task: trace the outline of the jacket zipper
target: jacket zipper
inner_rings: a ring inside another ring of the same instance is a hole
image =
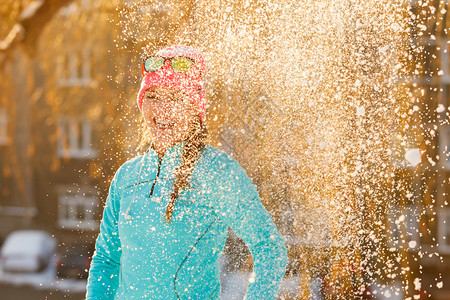
[[[157,174],[150,192],[149,198],[151,198],[154,190],[154,188],[158,179],[160,172],[162,159],[159,159],[158,157],[158,167]]]

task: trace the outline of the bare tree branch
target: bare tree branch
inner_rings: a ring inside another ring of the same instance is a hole
[[[9,33],[7,34],[5,39],[0,41],[0,65],[2,65],[7,58],[9,53],[14,47],[18,45],[22,46],[29,55],[33,55],[35,51],[40,35],[47,24],[58,11],[61,8],[74,1],[72,0],[35,0],[23,9],[16,24],[11,29]]]

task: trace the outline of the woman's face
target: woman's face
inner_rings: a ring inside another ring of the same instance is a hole
[[[152,135],[153,142],[159,144],[165,148],[169,147],[188,138],[191,128],[192,123],[198,118],[196,108],[188,96],[181,89],[160,86],[156,86],[146,90],[143,100],[142,111],[145,121]]]

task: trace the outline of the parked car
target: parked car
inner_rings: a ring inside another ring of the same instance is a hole
[[[52,261],[55,254],[57,242],[49,233],[41,230],[19,230],[8,235],[1,249],[1,264],[3,271],[16,272],[38,272],[46,268]]]
[[[68,245],[60,249],[58,257],[57,266],[57,276],[61,278],[76,278],[80,279],[87,278],[93,252],[93,246],[87,245],[75,244],[77,245]]]

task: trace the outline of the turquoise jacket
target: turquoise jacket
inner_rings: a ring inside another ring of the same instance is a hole
[[[229,226],[247,244],[253,257],[254,282],[250,283],[245,299],[275,299],[279,284],[284,274],[287,260],[286,246],[270,215],[261,203],[257,190],[239,163],[223,152],[209,145],[204,148],[195,164],[188,187],[178,196],[171,221],[168,225],[164,218],[164,212],[174,185],[175,169],[180,163],[185,141],[168,148],[161,160],[153,149],[144,155],[129,160],[118,169],[111,183],[89,273],[86,299],[220,299],[218,259],[223,249]]]

